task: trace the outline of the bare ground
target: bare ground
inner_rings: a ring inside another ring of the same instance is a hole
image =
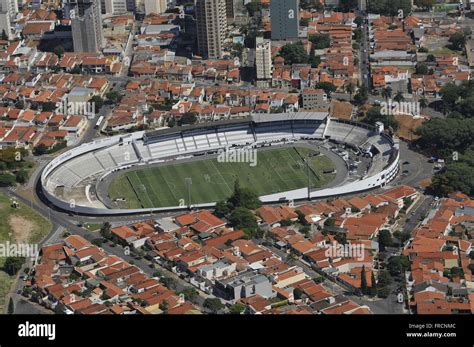
[[[29,239],[34,228],[34,224],[30,221],[20,216],[11,215],[9,218],[9,222],[10,226],[13,231],[12,238],[18,243],[28,243]]]

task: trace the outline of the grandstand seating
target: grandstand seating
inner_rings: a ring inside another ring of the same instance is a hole
[[[373,145],[381,153],[374,155],[368,175],[373,175],[383,170],[389,161],[393,145],[389,139],[374,133],[370,129],[353,123],[331,120],[328,124],[324,122],[298,121],[291,123],[283,121],[279,122],[260,122],[251,127],[250,123],[228,124],[219,128],[212,127],[186,130],[182,133],[172,133],[166,132],[162,135],[158,132],[153,134],[145,142],[137,136],[134,143],[127,141],[110,146],[97,149],[74,157],[60,165],[50,173],[45,183],[46,189],[52,193],[57,186],[64,186],[66,190],[80,185],[81,182],[90,177],[96,176],[112,169],[140,162],[142,160],[146,161],[179,156],[201,151],[221,148],[225,146],[250,144],[256,142],[280,140],[284,138],[300,138],[305,137],[328,138],[356,146],[362,146]]]
[[[347,143],[352,145],[359,146],[363,144],[367,139],[371,131],[356,125],[339,122],[331,121],[328,126],[326,132],[326,136],[334,140]]]

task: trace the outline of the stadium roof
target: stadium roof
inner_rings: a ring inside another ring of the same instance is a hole
[[[284,113],[262,114],[256,114],[252,115],[252,120],[256,123],[277,121],[294,120],[317,120],[321,121],[325,120],[328,116],[328,112],[299,112],[295,113]]]

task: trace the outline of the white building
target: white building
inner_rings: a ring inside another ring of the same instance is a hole
[[[272,76],[272,68],[271,45],[271,41],[269,40],[263,39],[263,37],[257,37],[256,40],[255,58],[256,64],[256,70],[257,80],[263,81],[267,81],[271,80]]]
[[[4,32],[8,37],[9,40],[13,39],[12,29],[10,19],[8,12],[6,12],[0,11],[0,34]]]
[[[12,26],[11,24],[16,17],[18,12],[18,4],[17,0],[0,0],[0,35],[4,31],[10,40],[14,38],[12,31]]]
[[[167,9],[167,0],[145,0],[144,2],[145,10],[145,14],[147,15],[151,13],[164,13]]]
[[[127,12],[127,0],[101,0],[101,8],[102,14],[108,14],[117,15],[122,14]]]
[[[223,47],[224,41],[227,35],[227,27],[226,4],[225,0],[196,0],[196,7],[197,32],[198,44],[198,49],[201,56],[213,59],[220,59],[223,53]]]
[[[11,21],[15,18],[18,12],[18,1],[16,0],[0,0],[0,12],[8,12]]]

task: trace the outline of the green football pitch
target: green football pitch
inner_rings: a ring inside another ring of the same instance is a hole
[[[306,187],[308,179],[307,172],[303,159],[308,158],[312,188],[320,187],[335,179],[335,173],[323,173],[334,169],[335,165],[330,159],[323,155],[318,155],[313,150],[302,147],[289,147],[285,148],[257,150],[257,164],[253,167],[246,163],[221,162],[217,158],[196,160],[190,162],[164,165],[126,172],[114,178],[108,188],[109,198],[114,199],[125,200],[117,202],[121,208],[144,208],[188,205],[189,191],[191,196],[191,204],[215,202],[229,197],[232,193],[235,180],[238,179],[241,186],[250,188],[259,195],[264,195]]]

